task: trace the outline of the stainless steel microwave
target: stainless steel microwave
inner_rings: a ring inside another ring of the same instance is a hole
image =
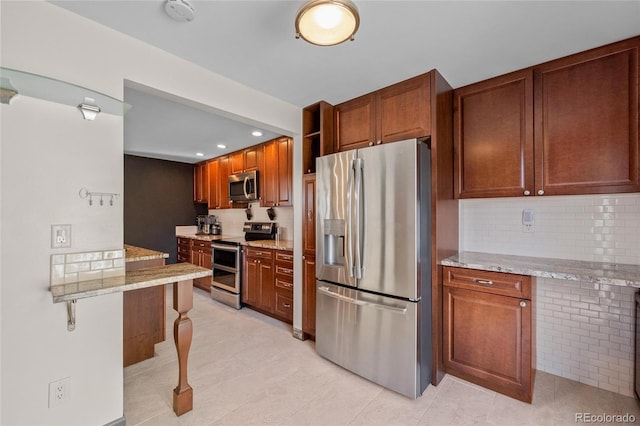
[[[258,171],[251,171],[247,172],[230,175],[228,179],[229,199],[234,202],[251,202],[259,199],[258,188],[259,188]]]

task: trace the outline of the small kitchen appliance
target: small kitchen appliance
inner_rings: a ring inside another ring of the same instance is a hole
[[[197,230],[196,235],[221,235],[222,231],[221,224],[218,219],[215,215],[198,215],[196,218]]]
[[[212,275],[211,297],[215,300],[237,309],[241,309],[241,291],[243,256],[242,245],[248,241],[267,240],[274,240],[278,224],[271,222],[245,222],[243,229],[245,235],[241,237],[224,236],[212,242]]]

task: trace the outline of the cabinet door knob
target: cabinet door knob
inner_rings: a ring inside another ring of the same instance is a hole
[[[520,306],[523,308],[527,306],[527,303],[524,301],[520,301]]]
[[[380,140],[379,140],[375,143],[378,145],[379,145],[383,142]]]
[[[537,194],[540,195],[544,195],[544,190],[541,189],[537,191]]]
[[[530,195],[530,191],[529,190],[525,190],[524,193],[525,197],[526,196]]]
[[[368,146],[372,146],[375,144],[373,142],[369,142],[368,145]]]

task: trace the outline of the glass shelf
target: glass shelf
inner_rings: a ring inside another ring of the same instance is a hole
[[[112,97],[89,89],[66,82],[26,72],[0,67],[0,87],[5,91],[15,91],[19,95],[36,98],[76,107],[85,101],[85,97],[94,99],[96,105],[100,108],[102,113],[117,115],[124,115],[132,106]]]

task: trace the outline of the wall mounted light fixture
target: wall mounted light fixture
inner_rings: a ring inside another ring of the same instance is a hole
[[[78,105],[78,109],[80,110],[82,114],[84,119],[93,121],[101,110],[95,103],[95,99],[87,97],[85,97],[84,102]]]
[[[322,46],[329,46],[339,44],[347,40],[353,40],[354,36],[358,29],[360,20],[358,10],[355,4],[349,0],[310,0],[303,4],[298,11],[295,22],[296,34],[296,38],[301,38],[310,43]]]

